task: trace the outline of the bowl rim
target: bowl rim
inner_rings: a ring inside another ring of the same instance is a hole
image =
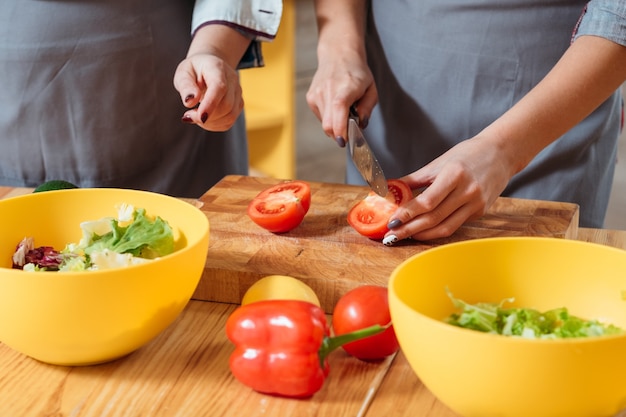
[[[403,307],[412,311],[422,319],[427,321],[443,331],[454,332],[460,332],[470,337],[483,338],[495,338],[503,343],[527,344],[532,345],[542,345],[546,344],[555,346],[564,345],[595,343],[612,343],[626,338],[626,327],[622,334],[610,335],[595,337],[566,338],[552,339],[531,339],[518,336],[506,336],[492,333],[482,332],[453,325],[426,315],[412,308],[396,293],[394,285],[401,269],[416,259],[424,256],[428,253],[446,250],[453,246],[455,247],[480,244],[489,244],[495,241],[519,242],[540,241],[549,241],[581,246],[593,246],[604,250],[616,252],[626,256],[626,250],[593,242],[553,237],[531,236],[501,236],[495,237],[481,238],[449,243],[434,247],[428,248],[411,256],[395,267],[390,276],[388,283],[390,304],[393,296]]]
[[[80,188],[53,190],[36,193],[31,193],[0,199],[0,205],[7,203],[11,204],[17,200],[23,200],[41,198],[42,194],[85,193],[98,193],[102,192],[111,193],[140,194],[163,199],[178,205],[182,208],[190,213],[199,213],[198,218],[198,228],[202,227],[201,237],[193,242],[189,242],[186,246],[167,255],[153,259],[156,261],[165,260],[184,252],[192,250],[194,246],[201,244],[208,234],[210,230],[210,226],[208,218],[200,208],[181,199],[170,195],[144,190],[126,188],[106,187],[82,187]],[[54,277],[74,276],[81,274],[86,273],[90,276],[109,273],[113,269],[106,269],[102,270],[78,271],[54,271]],[[124,270],[131,270],[150,266],[152,262],[124,266]],[[26,271],[0,266],[0,271],[22,273],[29,273]],[[156,214],[148,212],[149,216]]]

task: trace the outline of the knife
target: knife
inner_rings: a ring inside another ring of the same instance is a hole
[[[387,196],[388,188],[387,181],[381,167],[367,143],[359,127],[359,117],[354,106],[351,106],[348,122],[348,149],[353,162],[358,170],[374,192],[383,197]]]

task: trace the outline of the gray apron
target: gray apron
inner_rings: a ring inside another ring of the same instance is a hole
[[[182,123],[181,117],[185,109],[173,84],[174,69],[185,56],[190,40],[192,0],[3,0],[0,10],[0,131],[0,185],[35,186],[50,179],[63,179],[81,186],[120,187],[143,189],[179,196],[198,197],[226,174],[246,174],[248,167],[244,117],[227,133],[209,133],[196,126]]]
[[[543,78],[567,49],[586,0],[483,0],[479,1],[455,0],[391,1],[373,0],[368,23],[368,58],[377,83],[379,102],[373,113],[365,134],[388,177],[395,178],[413,172],[431,161],[459,142],[475,135],[505,112]],[[503,195],[514,197],[572,202],[581,206],[581,226],[602,227],[614,173],[621,108],[621,97],[618,91],[584,121],[539,154],[528,167],[513,178]],[[347,182],[364,183],[350,161],[347,170]]]

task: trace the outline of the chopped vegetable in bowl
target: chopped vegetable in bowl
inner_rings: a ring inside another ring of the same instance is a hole
[[[587,320],[571,315],[566,308],[562,307],[543,312],[530,308],[504,308],[503,305],[508,302],[513,302],[514,298],[507,298],[498,303],[482,303],[470,304],[456,298],[448,290],[448,295],[460,312],[451,314],[445,321],[450,324],[460,327],[489,333],[533,339],[555,339],[600,336],[622,334],[624,330],[611,324],[604,324],[597,320]]]
[[[33,237],[26,237],[19,243],[13,256],[13,268],[28,271],[78,271],[116,268],[144,262],[172,253],[174,249],[174,239],[172,230],[168,223],[158,216],[153,219],[147,216],[144,208],[135,209],[131,204],[121,204],[116,207],[118,211],[118,218],[107,217],[97,220],[80,223],[83,235],[79,243],[70,243],[61,251],[49,246],[35,247]]]

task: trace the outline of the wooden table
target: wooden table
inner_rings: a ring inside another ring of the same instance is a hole
[[[227,360],[233,348],[224,333],[224,325],[229,314],[236,308],[236,304],[192,300],[175,323],[149,344],[124,358],[102,365],[82,367],[63,367],[44,364],[24,356],[0,343],[0,416],[80,417],[121,416],[135,417],[152,416],[295,416],[330,416],[458,417],[428,391],[412,371],[402,353],[379,363],[360,362],[341,351],[334,351],[329,358],[331,370],[323,388],[310,399],[300,400],[279,398],[259,394],[238,383],[230,373]],[[626,231],[591,229],[579,229],[577,239],[626,248]],[[23,194],[30,190],[0,188],[0,198]]]

